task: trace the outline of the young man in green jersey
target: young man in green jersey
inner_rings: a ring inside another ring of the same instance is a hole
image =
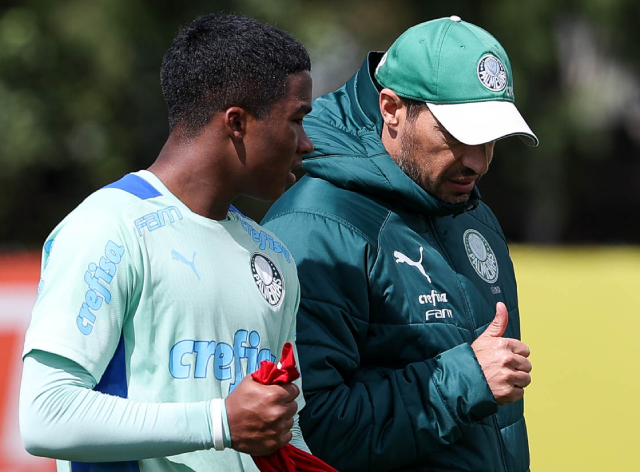
[[[304,403],[298,385],[264,386],[249,377],[263,360],[277,360],[285,342],[294,342],[299,290],[295,265],[286,247],[277,238],[231,206],[232,199],[241,194],[275,200],[295,178],[291,172],[314,147],[302,128],[302,119],[310,110],[311,93],[310,60],[305,48],[286,33],[250,18],[218,14],[198,18],[179,33],[164,58],[161,70],[162,90],[169,108],[170,136],[150,169],[130,174],[92,194],[54,229],[44,246],[39,294],[24,344],[24,368],[20,400],[20,424],[24,445],[30,453],[59,459],[58,470],[85,471],[208,471],[257,470],[250,456],[268,454],[289,443],[307,449],[297,427],[297,411]]]

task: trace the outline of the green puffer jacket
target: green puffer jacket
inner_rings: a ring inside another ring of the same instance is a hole
[[[470,345],[494,318],[496,301],[504,301],[510,313],[506,337],[520,338],[520,330],[515,277],[504,236],[492,212],[480,200],[476,189],[469,203],[449,206],[431,197],[402,172],[386,152],[380,140],[382,125],[371,69],[379,61],[378,53],[371,53],[360,70],[342,89],[313,101],[313,111],[305,120],[305,128],[317,149],[303,161],[307,175],[274,204],[262,223],[285,242],[296,261],[302,289],[297,336],[306,405],[299,419],[310,450],[341,471],[421,471],[526,472],[529,468],[528,443],[522,401],[498,408]]]

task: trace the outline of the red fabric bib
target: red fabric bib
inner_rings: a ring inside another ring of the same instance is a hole
[[[270,455],[264,456],[252,456],[258,468],[263,472],[339,472],[318,458],[289,444]],[[259,383],[268,385],[289,383],[297,379],[300,375],[295,363],[292,344],[287,342],[283,347],[281,360],[278,364],[268,361],[263,361],[259,369],[252,374],[252,378]]]

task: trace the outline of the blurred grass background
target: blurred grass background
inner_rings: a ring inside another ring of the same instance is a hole
[[[406,28],[430,19],[457,15],[488,30],[505,46],[513,69],[516,104],[542,143],[539,148],[529,148],[516,138],[498,142],[490,171],[479,185],[484,198],[498,216],[509,241],[542,244],[579,243],[640,244],[636,218],[640,213],[640,10],[635,0],[451,0],[444,2],[409,0],[193,0],[184,3],[169,0],[3,0],[0,4],[0,252],[38,248],[51,229],[88,194],[129,172],[150,166],[167,138],[168,123],[159,83],[159,70],[163,55],[179,28],[199,15],[219,11],[253,16],[290,32],[306,46],[311,54],[315,97],[339,88],[359,67],[369,50],[386,50]],[[241,197],[235,204],[246,214],[259,221],[269,205]]]
[[[518,284],[523,341],[531,347],[532,383],[525,392],[525,412],[529,433],[532,472],[560,472],[575,471],[590,472],[639,470],[640,456],[640,410],[637,403],[640,398],[640,378],[638,337],[640,333],[640,247],[607,248],[599,246],[551,248],[516,245],[511,248]]]

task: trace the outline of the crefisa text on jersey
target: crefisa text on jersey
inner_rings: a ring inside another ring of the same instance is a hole
[[[256,242],[260,242],[260,249],[264,250],[267,248],[277,253],[282,253],[289,264],[291,261],[290,254],[286,247],[280,242],[274,239],[271,235],[267,234],[264,230],[258,231],[251,226],[247,221],[242,220],[241,223],[242,227],[252,238]]]
[[[276,358],[269,349],[260,349],[261,338],[259,332],[242,329],[234,333],[233,346],[227,343],[213,340],[197,340],[187,339],[178,341],[172,346],[169,356],[169,371],[174,379],[187,379],[192,377],[198,379],[205,379],[211,371],[209,367],[213,357],[213,375],[218,381],[234,380],[230,387],[230,392],[243,379],[244,373],[249,374],[257,370],[261,362],[265,360],[275,362]],[[243,364],[246,364],[246,371],[243,371]]]
[[[125,251],[125,248],[109,240],[105,248],[105,255],[99,259],[99,265],[93,262],[89,264],[88,269],[85,273],[84,280],[87,284],[89,288],[85,294],[85,300],[82,304],[77,320],[77,325],[80,331],[84,335],[89,335],[92,331],[96,320],[96,316],[91,310],[99,310],[104,302],[109,304],[111,300],[111,294],[107,287],[100,282],[101,279],[107,286],[110,285],[117,270],[117,266],[120,262]]]

